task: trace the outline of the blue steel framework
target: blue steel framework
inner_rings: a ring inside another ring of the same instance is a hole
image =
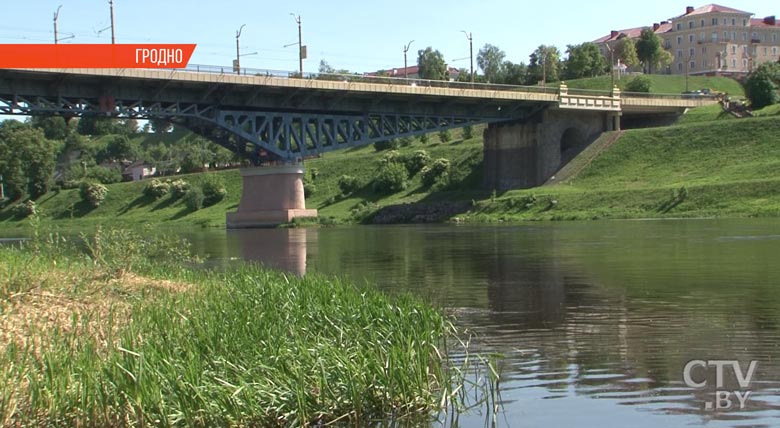
[[[107,98],[99,99],[98,104],[83,98],[0,96],[0,114],[15,115],[61,115],[65,117],[89,116],[150,119],[155,118],[166,119],[186,127],[232,150],[246,155],[256,163],[266,160],[292,161],[330,151],[369,144],[401,137],[415,136],[438,131],[498,121],[506,121],[508,117],[461,117],[442,115],[416,115],[373,113],[324,114],[299,112],[223,110],[215,106],[195,103],[166,103],[137,101],[128,103]]]

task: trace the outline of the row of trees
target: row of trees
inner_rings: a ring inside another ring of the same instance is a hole
[[[672,54],[663,48],[663,41],[651,28],[644,29],[638,39],[624,38],[619,40],[612,45],[613,52],[602,53],[597,44],[589,42],[577,45],[568,45],[566,51],[566,59],[562,59],[562,53],[557,47],[550,45],[541,45],[529,55],[528,63],[515,63],[506,59],[506,53],[495,45],[487,44],[476,55],[476,63],[481,73],[475,77],[475,81],[487,83],[526,85],[535,85],[541,82],[553,82],[565,79],[573,79],[598,76],[609,73],[611,67],[619,61],[630,69],[642,69],[647,73],[651,73],[668,65],[674,60]],[[430,47],[418,51],[417,63],[420,78],[432,80],[445,80],[449,78],[448,69],[442,53]],[[459,80],[468,82],[471,77],[467,69],[460,69]]]
[[[35,199],[48,191],[55,184],[55,180],[68,187],[77,185],[79,181],[88,180],[106,184],[122,181],[122,169],[124,164],[142,161],[153,166],[161,173],[192,172],[202,170],[205,165],[222,165],[238,161],[236,155],[230,151],[202,137],[184,134],[172,134],[170,138],[163,136],[171,130],[171,124],[164,121],[152,121],[145,125],[144,133],[139,133],[138,123],[131,119],[80,118],[67,121],[59,116],[41,117],[35,116],[23,123],[11,119],[0,123],[0,169],[6,197],[15,200],[25,196]],[[146,132],[156,130],[160,137],[153,137]]]

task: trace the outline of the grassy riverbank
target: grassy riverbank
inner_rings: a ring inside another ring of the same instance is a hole
[[[446,339],[454,339],[453,328],[439,312],[409,296],[390,298],[369,287],[358,287],[337,279],[312,276],[300,278],[248,266],[220,273],[189,268],[185,244],[161,238],[150,241],[141,233],[113,230],[90,237],[83,253],[64,240],[47,238],[28,242],[24,250],[0,247],[0,350],[0,426],[203,426],[303,426],[311,423],[340,421],[363,424],[372,419],[416,415],[425,418],[449,395],[456,370],[445,366]]]
[[[527,190],[494,193],[482,187],[482,138],[462,139],[456,134],[453,141],[441,142],[434,135],[427,144],[416,141],[393,152],[376,150],[371,146],[330,153],[306,162],[307,207],[319,209],[321,221],[327,223],[357,223],[389,218],[393,221],[444,221],[455,218],[466,221],[494,221],[623,218],[715,217],[780,216],[780,193],[778,179],[780,148],[776,141],[780,128],[776,106],[759,111],[756,118],[736,119],[720,110],[719,105],[692,110],[673,127],[626,131],[617,142],[593,159],[585,157],[575,160],[584,166],[576,175],[564,183]],[[228,191],[226,198],[215,205],[195,211],[188,210],[184,202],[168,195],[156,200],[143,194],[144,183],[123,183],[109,186],[107,198],[99,208],[92,209],[82,204],[77,190],[64,190],[43,196],[37,203],[44,221],[75,227],[92,227],[98,223],[138,225],[143,224],[190,227],[224,227],[226,212],[237,208],[241,190],[241,179],[236,169],[180,177],[195,185],[211,174],[220,177]],[[449,171],[433,185],[426,184],[417,171],[406,179],[402,190],[388,191],[375,188],[378,174],[387,162],[405,163],[423,150],[431,163],[443,158],[449,161]],[[25,223],[6,209],[0,213],[0,227],[19,227]],[[346,174],[354,181],[346,194],[341,184]],[[401,205],[400,213],[388,208]]]
[[[687,81],[685,75],[644,75],[651,80],[650,93],[679,94],[689,90],[711,89],[715,92],[723,92],[735,97],[745,97],[744,90],[738,81],[727,77],[709,76],[688,76]],[[610,90],[612,81],[610,76],[599,76],[601,77],[578,79],[566,81],[568,87],[574,89],[601,90]],[[625,90],[625,86],[632,80],[634,76],[625,76],[614,82],[621,90]]]

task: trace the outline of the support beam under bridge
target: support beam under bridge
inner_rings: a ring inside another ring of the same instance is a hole
[[[275,226],[280,224],[292,222],[294,218],[304,218],[317,217],[317,210],[305,208],[304,190],[302,181],[304,172],[303,166],[299,164],[259,167],[242,169],[243,189],[241,200],[237,212],[226,214],[226,224],[228,228],[249,228]]]
[[[560,109],[549,109],[541,112],[530,120],[498,123],[490,124],[484,133],[484,185],[486,189],[499,190],[520,189],[536,187],[542,185],[579,152],[595,140],[605,131],[620,130],[620,111],[567,111]]]

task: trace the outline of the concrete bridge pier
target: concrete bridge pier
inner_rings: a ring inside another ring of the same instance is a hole
[[[484,133],[484,185],[487,190],[502,190],[530,188],[542,185],[578,153],[594,141],[605,131],[619,129],[620,123],[619,112],[605,111],[578,111],[558,109],[548,109],[528,121],[491,123]]]
[[[294,218],[311,217],[317,217],[317,209],[305,209],[303,182],[304,169],[301,164],[247,168],[241,170],[243,182],[243,190],[241,199],[237,212],[227,213],[226,225],[228,229],[243,228],[269,227],[291,222]]]

